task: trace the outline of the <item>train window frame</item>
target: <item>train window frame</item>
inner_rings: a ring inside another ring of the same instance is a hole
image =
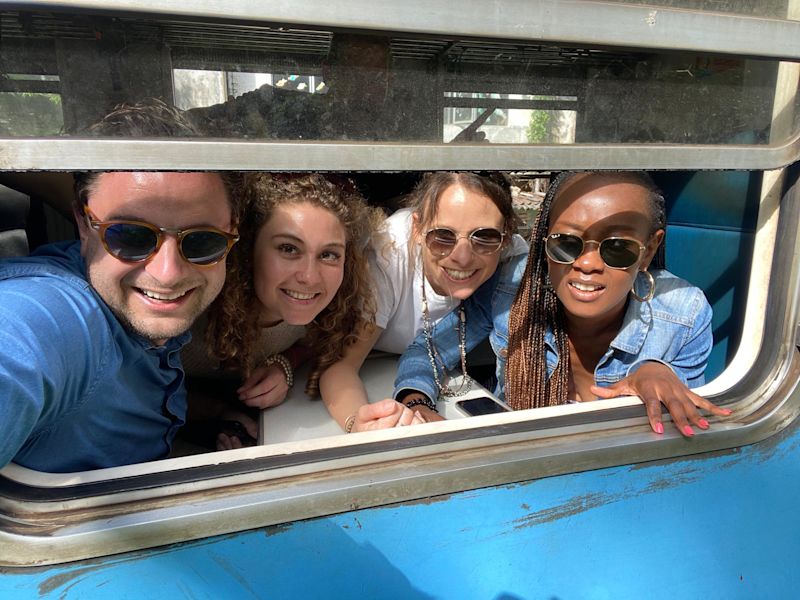
[[[744,326],[749,343],[743,344],[724,373],[700,390],[735,410],[732,419],[713,420],[713,429],[687,441],[670,429],[660,438],[650,432],[639,400],[625,398],[427,424],[424,429],[404,428],[269,445],[71,474],[40,473],[11,464],[0,471],[0,542],[0,561],[0,565],[15,566],[62,562],[202,538],[343,511],[554,475],[730,448],[767,438],[800,413],[800,394],[796,390],[800,366],[797,349],[798,307],[800,187],[796,162],[800,159],[800,132],[787,141],[768,145],[590,144],[493,147],[489,159],[482,145],[263,142],[235,140],[53,139],[46,138],[2,139],[0,171],[163,170],[166,157],[182,156],[169,170],[257,170],[323,171],[522,170],[535,163],[539,169],[633,169],[662,170],[743,169],[765,171]],[[546,19],[559,18],[559,38],[653,48],[710,49],[797,61],[800,57],[800,23],[660,8],[655,30],[646,20],[653,15],[648,7],[577,2],[561,8],[556,1],[531,3],[557,12],[520,33],[495,20],[490,23],[498,37],[550,40]],[[315,1],[299,7],[279,7],[261,20],[345,27],[363,1],[335,9]],[[246,2],[234,2],[225,16],[175,0],[130,3],[129,10],[191,18],[253,20]],[[445,26],[435,19],[424,24],[405,3],[401,14],[391,11],[370,18],[363,28],[380,31],[398,23],[415,32],[432,33]],[[582,29],[570,10],[598,9],[602,21],[623,17],[623,27]],[[704,29],[717,26],[713,38],[699,41],[687,33],[670,38],[690,16]],[[86,1],[73,3],[31,2],[34,7],[108,10],[106,3]],[[480,25],[467,15],[445,25],[467,36]],[[750,27],[751,35],[742,35],[737,26]],[[446,13],[445,2],[433,5]]]

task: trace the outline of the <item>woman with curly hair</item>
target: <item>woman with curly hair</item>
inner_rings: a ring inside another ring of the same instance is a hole
[[[224,288],[209,310],[205,338],[208,358],[199,357],[197,350],[183,359],[188,371],[197,373],[214,367],[212,356],[224,370],[232,370],[242,375],[245,382],[236,390],[240,400],[248,407],[265,408],[282,403],[293,383],[295,368],[310,357],[311,365],[305,391],[312,396],[318,395],[320,373],[343,356],[346,347],[354,341],[360,328],[374,320],[375,308],[365,250],[375,232],[383,222],[382,211],[368,206],[348,179],[318,174],[297,175],[256,173],[244,176],[245,215],[239,226],[240,241],[228,259],[228,270]],[[223,438],[218,445],[231,447]]]
[[[655,433],[662,433],[661,404],[667,407],[678,430],[685,436],[694,435],[693,425],[705,430],[709,425],[697,409],[704,409],[716,415],[731,414],[689,390],[703,384],[706,364],[712,346],[711,309],[702,291],[664,269],[662,244],[665,231],[665,200],[648,175],[642,172],[571,172],[559,174],[549,189],[533,227],[528,261],[519,261],[510,286],[476,294],[467,304],[467,349],[489,333],[498,359],[498,385],[495,393],[513,409],[526,409],[626,395],[638,396],[645,405],[650,424]],[[438,397],[423,339],[417,339],[401,359],[396,384],[396,395]],[[433,336],[446,368],[455,368],[458,359],[451,349],[456,342],[453,335],[454,317],[440,321]]]

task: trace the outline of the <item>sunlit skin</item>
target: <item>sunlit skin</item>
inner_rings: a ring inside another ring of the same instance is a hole
[[[627,395],[639,396],[645,404],[651,426],[656,433],[663,433],[664,429],[661,420],[661,404],[667,407],[677,428],[685,436],[695,435],[690,423],[706,430],[710,425],[697,410],[697,406],[720,416],[731,414],[729,410],[720,408],[690,391],[678,379],[669,367],[658,362],[645,362],[629,376],[611,386],[603,387],[595,385],[594,370],[619,331],[625,314],[630,291],[638,272],[647,268],[664,236],[663,230],[652,231],[652,217],[646,189],[636,184],[617,180],[611,175],[590,174],[575,177],[560,189],[558,197],[551,208],[549,233],[568,233],[599,242],[608,237],[627,237],[639,241],[645,248],[638,262],[627,269],[611,269],[602,261],[597,244],[587,244],[582,254],[570,266],[548,260],[550,279],[565,314],[571,364],[569,398],[583,401]]]
[[[494,274],[500,259],[501,251],[486,255],[480,255],[473,252],[467,235],[479,228],[493,228],[504,232],[504,220],[500,211],[490,198],[456,184],[446,189],[440,197],[433,222],[429,224],[415,223],[415,234],[421,248],[425,276],[434,291],[440,295],[462,300],[469,298],[476,290]],[[451,254],[443,258],[432,255],[424,243],[424,235],[430,228],[449,228],[460,237]]]
[[[549,276],[555,292],[563,306],[569,338],[571,363],[570,398],[578,400],[593,400],[594,370],[621,327],[630,291],[638,272],[649,265],[664,232],[660,230],[651,235],[652,221],[646,190],[635,184],[602,180],[592,176],[577,177],[565,185],[551,208],[549,233],[564,233],[577,235],[586,240],[600,241],[608,237],[626,237],[634,239],[647,248],[637,263],[625,270],[609,268],[602,260],[597,244],[587,244],[582,254],[571,264],[567,265],[548,260]]]
[[[191,265],[181,257],[176,236],[167,234],[158,252],[147,260],[139,263],[122,262],[109,254],[103,246],[97,231],[89,227],[86,219],[79,216],[78,221],[82,252],[91,284],[122,323],[132,331],[158,345],[163,345],[170,338],[187,331],[198,315],[204,311],[221,290],[225,277],[225,262],[203,267]],[[231,211],[225,188],[219,175],[210,173],[179,173],[155,172],[143,173],[111,172],[101,174],[89,193],[88,206],[99,221],[120,220],[146,221],[159,227],[179,229],[209,226],[232,232]]]
[[[554,289],[564,308],[569,332],[590,332],[592,336],[604,331],[618,331],[624,315],[628,296],[638,272],[648,266],[663,237],[663,230],[652,232],[652,221],[646,189],[631,183],[607,181],[597,185],[595,178],[577,177],[561,189],[557,199],[551,209],[549,233],[568,233],[599,242],[608,237],[625,237],[634,239],[646,248],[638,262],[626,270],[608,268],[600,257],[598,244],[587,244],[582,254],[570,266],[548,260],[550,279]]]
[[[278,206],[258,233],[254,250],[254,276],[255,290],[262,307],[261,321],[265,326],[282,321],[294,325],[305,325],[312,321],[333,299],[343,280],[346,244],[346,232],[338,217],[328,210],[310,203]]]
[[[261,305],[260,323],[264,326],[270,326],[283,322],[294,325],[307,325],[333,300],[341,285],[344,276],[346,241],[345,227],[334,213],[315,204],[302,202],[286,204],[276,207],[269,219],[258,232],[254,248],[253,275],[256,295]],[[240,400],[249,406],[263,408],[277,405],[284,400],[289,389],[283,371],[275,365],[257,367],[237,391]],[[218,440],[218,446],[223,449],[238,447],[239,441],[222,435]],[[239,417],[249,429],[255,429],[255,424]]]

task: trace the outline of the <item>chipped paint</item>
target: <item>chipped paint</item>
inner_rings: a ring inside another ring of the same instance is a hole
[[[214,547],[221,540],[236,538],[239,534],[229,534],[199,541],[169,545],[161,548],[139,551],[129,554],[101,558],[67,564],[57,568],[58,572],[48,576],[38,583],[38,592],[39,596],[45,597],[59,590],[59,598],[67,598],[68,591],[83,580],[104,571],[113,571],[123,565],[152,560],[161,556],[170,556],[176,548],[190,546],[200,548],[207,546]],[[259,531],[267,538],[290,531],[295,524],[291,523],[268,527]],[[34,574],[38,572],[45,573],[53,569],[50,567],[40,567],[42,568],[24,569],[26,573]],[[220,556],[216,562],[222,567],[226,559]],[[0,575],[8,576],[11,570],[0,570]],[[225,568],[232,569],[231,574],[235,574],[235,570],[229,563]],[[0,597],[2,597],[2,588],[0,588]]]
[[[435,496],[423,498],[402,503],[408,505],[430,505],[448,501],[452,496],[452,494],[444,494]]]
[[[225,573],[226,573],[239,584],[240,588],[237,592],[237,596],[239,596],[241,591],[246,591],[250,593],[253,598],[259,598],[260,594],[251,586],[245,574],[241,573],[232,562],[231,557],[223,556],[216,552],[215,551],[212,555],[214,562],[220,566]]]
[[[794,499],[800,496],[800,465],[796,453],[800,439],[797,426],[776,439],[732,451],[543,478],[515,485],[491,487],[418,502],[403,503],[295,522],[291,527],[273,527],[102,560],[49,568],[8,570],[0,580],[0,597],[31,588],[50,598],[125,597],[134,589],[139,597],[212,597],[221,590],[245,598],[266,594],[281,598],[301,591],[306,597],[326,597],[331,581],[354,563],[373,576],[352,583],[363,598],[537,597],[544,588],[553,596],[567,597],[777,597],[800,585],[800,574],[788,567],[784,557],[797,554],[800,531]],[[662,569],[653,556],[679,556],[682,560],[670,562],[671,585],[653,586]],[[421,556],[435,565],[436,577],[418,566]],[[698,564],[714,564],[714,569],[697,569]],[[575,566],[592,565],[586,572]]]
[[[73,585],[85,576],[92,572],[103,568],[102,564],[73,570],[65,573],[60,573],[47,578],[39,584],[38,591],[40,596],[46,596],[58,589],[63,587],[62,596]]]
[[[613,497],[600,493],[592,493],[575,497],[563,504],[536,511],[522,518],[512,522],[514,529],[518,529],[530,527],[541,524],[555,521],[573,516],[599,506],[615,501]]]

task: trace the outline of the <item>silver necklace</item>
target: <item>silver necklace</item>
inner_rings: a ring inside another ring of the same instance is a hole
[[[422,313],[423,327],[428,355],[432,369],[435,383],[441,395],[455,397],[464,395],[470,391],[472,384],[472,380],[467,373],[466,362],[465,337],[466,339],[465,324],[466,320],[463,302],[460,303],[458,308],[459,316],[458,322],[460,359],[463,377],[458,389],[452,389],[448,383],[442,384],[439,375],[439,364],[441,364],[442,378],[447,379],[446,369],[435,347],[432,332],[432,328],[425,287],[425,277],[423,271],[422,278]]]

